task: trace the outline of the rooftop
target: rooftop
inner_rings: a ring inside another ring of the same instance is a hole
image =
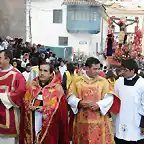
[[[96,6],[102,6],[102,3],[99,2],[94,0],[64,0],[63,5],[83,5]]]

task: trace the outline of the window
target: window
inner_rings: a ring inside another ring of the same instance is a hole
[[[62,10],[53,10],[53,23],[62,23]]]
[[[59,45],[62,46],[68,46],[68,37],[59,37]]]
[[[92,7],[86,8],[84,8],[82,9],[78,7],[75,7],[69,11],[71,19],[71,20],[82,21],[97,21],[97,19],[98,15],[96,11],[93,7],[91,8]]]

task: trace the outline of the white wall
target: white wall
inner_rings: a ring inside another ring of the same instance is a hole
[[[72,46],[73,47],[75,52],[76,52],[79,50],[84,52],[88,54],[92,54],[95,53],[96,49],[96,43],[100,44],[99,45],[99,50],[100,52],[101,34],[102,33],[96,34],[98,35],[93,35],[86,33],[82,33],[72,34],[67,32],[66,27],[66,6],[62,6],[62,4],[63,0],[45,0],[45,3],[44,0],[42,1],[44,2],[32,2],[32,13],[31,11],[32,20],[31,18],[32,24],[32,39],[33,43],[38,43],[43,44],[49,46],[59,46],[58,43],[58,37],[61,36],[68,37],[68,46]],[[63,23],[61,24],[53,24],[53,9],[63,9]],[[107,33],[107,25],[105,21],[104,23],[104,29],[103,34]],[[79,44],[80,41],[87,42],[87,44]],[[104,43],[105,43],[105,35],[104,37]],[[105,45],[105,44],[102,45],[106,46]]]

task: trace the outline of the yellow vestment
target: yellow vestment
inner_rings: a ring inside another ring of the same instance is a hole
[[[75,116],[73,128],[73,144],[112,144],[114,143],[114,139],[112,129],[110,120],[108,115],[107,114],[104,116],[99,112],[101,111],[92,111],[88,109],[79,109],[79,111]],[[109,92],[109,84],[107,80],[106,79],[99,76],[98,76],[94,79],[88,79],[87,77],[83,76],[78,76],[73,83],[72,90],[72,94],[76,95],[76,97],[82,100],[87,101],[92,101],[96,103],[104,98],[105,94]]]

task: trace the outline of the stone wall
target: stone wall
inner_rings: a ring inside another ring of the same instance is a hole
[[[24,39],[25,41],[26,35],[26,6],[25,1],[27,0],[0,0],[0,36],[4,36],[19,37]]]

